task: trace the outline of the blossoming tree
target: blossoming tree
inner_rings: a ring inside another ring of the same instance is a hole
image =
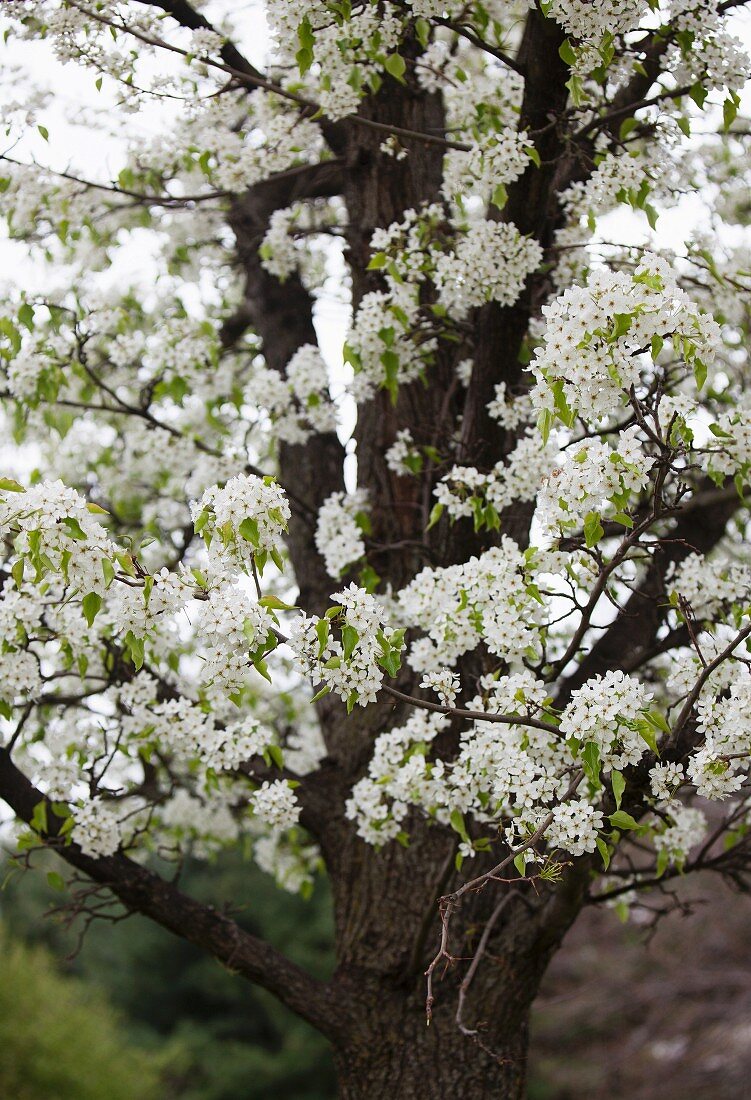
[[[528,1013],[545,967],[583,906],[645,904],[677,876],[701,867],[742,880],[750,858],[751,568],[745,544],[751,425],[746,339],[750,282],[743,165],[748,132],[737,115],[750,64],[731,28],[742,0],[268,0],[269,58],[262,72],[249,59],[260,16],[254,5],[174,0],[5,0],[10,47],[21,40],[91,71],[90,128],[116,129],[128,156],[115,180],[74,164],[53,172],[28,153],[32,132],[62,153],[44,103],[11,89],[0,183],[9,235],[57,274],[43,292],[21,284],[6,295],[0,327],[4,424],[23,456],[0,480],[2,595],[0,601],[0,796],[17,815],[21,849],[52,848],[62,861],[54,880],[93,916],[111,897],[196,944],[306,1018],[333,1042],[344,1097],[521,1097]],[[240,843],[283,889],[308,891],[325,872],[334,896],[338,968],[323,985],[224,915],[180,891],[179,860]],[[333,293],[352,305],[342,360],[326,363],[318,346],[312,307]],[[700,186],[709,203],[675,253],[661,248],[658,215]],[[133,242],[150,253],[150,280],[110,277]],[[165,104],[171,124],[144,139],[137,112]],[[622,242],[625,208],[641,244]]]

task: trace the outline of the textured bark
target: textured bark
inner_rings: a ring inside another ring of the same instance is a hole
[[[343,1042],[335,1049],[343,1098],[362,1100],[389,1095],[430,1100],[459,1095],[470,1100],[519,1100],[525,1093],[529,1012],[546,967],[583,903],[588,873],[584,864],[572,869],[559,888],[509,896],[503,884],[467,899],[450,949],[457,962],[437,976],[435,1005],[430,1025],[426,1026],[424,968],[435,947],[436,923],[431,919],[426,943],[416,931],[411,916],[378,909],[381,919],[375,943],[362,942],[362,923],[353,922],[349,944],[350,961],[338,972],[354,1014]],[[468,988],[462,1023],[473,1034],[463,1034],[456,1019],[459,989],[489,913],[502,898],[508,898],[473,984]],[[389,865],[404,891],[403,905],[410,905],[409,885],[403,866]],[[405,957],[400,966],[395,965],[400,952]]]
[[[445,1100],[449,1097],[461,1097],[465,1100],[520,1100],[525,1096],[527,1041],[526,1023],[513,1035],[506,1036],[496,1045],[493,1058],[458,1031],[452,1021],[428,1027],[420,1013],[420,1005],[399,1005],[400,1011],[384,1011],[373,1022],[372,1030],[359,1045],[347,1047],[335,1055],[341,1100],[380,1100],[388,1096],[413,1100]]]
[[[396,403],[384,389],[358,410],[356,437],[359,484],[369,489],[374,541],[379,545],[370,557],[376,570],[398,588],[408,581],[426,562],[420,551],[429,517],[431,484],[426,480],[399,477],[386,466],[385,453],[401,427],[409,426],[416,441],[443,449],[454,431],[458,394],[453,369],[457,356],[456,347],[442,351],[430,368],[429,386],[417,382],[400,387]],[[380,130],[351,129],[344,154],[346,165],[344,195],[348,211],[347,244],[351,264],[353,304],[355,309],[366,293],[383,288],[381,274],[367,270],[371,254],[370,241],[374,230],[402,220],[405,211],[440,199],[443,149],[437,145],[401,138],[410,155],[398,162],[381,151],[383,134]],[[410,130],[441,136],[446,128],[441,96],[427,93],[416,86],[405,88],[388,77],[380,93],[365,104],[361,114],[382,125],[399,125]]]

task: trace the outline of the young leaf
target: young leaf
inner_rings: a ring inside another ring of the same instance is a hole
[[[594,785],[600,786],[600,781],[599,777],[600,769],[600,754],[599,747],[593,742],[588,742],[584,747],[582,751],[582,762],[585,773]]]
[[[89,627],[91,627],[96,616],[102,605],[102,598],[97,592],[90,592],[82,598],[82,607],[84,616]]]
[[[596,844],[603,861],[604,870],[608,869],[610,862],[610,850],[606,842],[600,837],[596,837]]]
[[[294,609],[294,605],[291,605],[283,601],[278,597],[274,595],[265,595],[259,601],[259,605],[266,608],[277,610],[283,610],[288,611]]]
[[[21,493],[25,492],[24,487],[16,481],[12,479],[4,477],[0,477],[0,491],[18,492]]]
[[[469,838],[463,816],[459,810],[455,809],[451,811],[450,818],[450,823],[455,832],[457,832],[465,842],[469,842]]]
[[[342,629],[342,637],[343,655],[345,660],[349,660],[359,640],[359,635],[356,629],[347,623]]]
[[[577,63],[577,54],[568,38],[566,38],[559,48],[559,56],[567,65],[572,66]]]
[[[258,546],[260,540],[259,529],[257,521],[250,517],[246,517],[239,526],[239,534],[253,545]]]
[[[328,618],[323,618],[316,621],[315,630],[319,641],[318,658],[320,659],[325,651],[329,636],[330,628],[330,623]]]
[[[271,760],[278,769],[283,769],[284,765],[284,756],[281,747],[275,744],[271,744],[267,746],[268,754]]]
[[[585,516],[584,525],[584,535],[587,548],[591,548],[597,545],[604,535],[604,530],[601,524],[599,515],[595,512],[590,512]]]
[[[403,83],[404,74],[406,70],[406,62],[399,54],[395,53],[388,56],[384,63],[384,69],[395,79]]]

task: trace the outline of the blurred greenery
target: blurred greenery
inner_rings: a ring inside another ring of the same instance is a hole
[[[122,1037],[122,1021],[103,996],[91,990],[80,980],[58,974],[51,952],[41,947],[31,947],[11,938],[7,930],[0,925],[0,1096],[15,1100],[97,1100],[157,1100],[162,1094],[160,1083],[168,1073],[169,1050],[160,1056],[140,1049]]]
[[[65,903],[67,895],[49,887],[44,871],[61,869],[53,856],[35,856],[36,870],[11,873],[0,896],[0,915],[16,940],[44,945],[56,960],[58,973],[73,975],[85,986],[77,991],[81,1003],[94,996],[103,1007],[102,1018],[109,1020],[112,1034],[120,1034],[123,1046],[135,1043],[161,1074],[160,1100],[266,1100],[270,1096],[291,1100],[330,1100],[336,1094],[333,1067],[327,1043],[311,1028],[268,996],[190,945],[138,915],[116,924],[94,922],[87,930],[79,951],[69,960],[78,943],[80,920],[69,929],[53,915],[43,920],[42,913]],[[244,929],[265,937],[314,974],[325,978],[333,964],[330,900],[323,882],[308,901],[281,892],[268,877],[234,851],[210,863],[188,863],[181,872],[181,885],[187,892],[218,907],[226,905]],[[149,1100],[149,1089],[120,1081],[122,1092],[22,1093],[4,1089],[0,1075],[0,1094],[37,1100],[55,1095],[58,1100],[88,1100],[89,1096],[120,1100]],[[27,1023],[10,1017],[5,1044],[21,1049],[28,1040]],[[125,1057],[110,1047],[108,1057],[117,1077]],[[50,962],[46,962],[51,978],[56,978]]]

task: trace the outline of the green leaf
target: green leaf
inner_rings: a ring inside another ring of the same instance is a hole
[[[378,664],[382,667],[387,674],[393,678],[398,674],[401,664],[400,651],[392,648],[383,648],[377,660]]]
[[[320,659],[325,651],[329,636],[330,630],[330,623],[328,618],[323,618],[316,621],[315,630],[319,641],[318,658]]]
[[[66,883],[62,876],[57,872],[53,871],[49,871],[46,876],[48,885],[53,889],[60,892],[64,891],[66,888]]]
[[[737,94],[731,92],[728,98],[723,102],[723,127],[726,132],[730,127],[737,117],[738,109],[740,105],[740,99]]]
[[[275,744],[271,744],[267,746],[267,751],[270,758],[274,765],[281,770],[284,766],[284,757],[283,752],[280,746]]]
[[[613,327],[609,335],[610,340],[618,339],[621,336],[627,334],[633,321],[633,315],[629,313],[615,313]]]
[[[559,56],[567,65],[572,66],[577,62],[578,55],[568,38],[566,38],[559,48]]]
[[[23,558],[19,558],[14,564],[11,570],[11,574],[17,588],[20,588],[23,582],[24,568],[25,563]]]
[[[266,663],[261,656],[257,656],[253,661],[253,666],[260,675],[270,683],[273,682]]]
[[[458,809],[451,810],[450,819],[450,823],[455,832],[457,832],[465,842],[469,842],[469,838],[463,816]]]
[[[620,809],[622,797],[626,786],[626,782],[622,774],[616,770],[611,771],[611,784],[615,801],[616,808]]]
[[[380,357],[380,362],[384,366],[385,374],[383,385],[390,395],[392,404],[396,404],[398,393],[398,382],[399,358],[397,354],[390,350],[385,350]]]
[[[549,437],[553,422],[553,414],[550,409],[546,408],[541,411],[538,419],[537,426],[541,436],[543,444],[547,444]]]
[[[265,595],[258,601],[260,606],[271,609],[288,611],[293,610],[295,605],[291,605],[283,601],[278,597],[274,595]]]
[[[208,509],[204,508],[195,519],[194,526],[195,533],[199,535],[206,525],[210,517],[210,513]]]
[[[599,515],[595,512],[590,512],[585,516],[584,525],[584,535],[587,548],[593,548],[604,537],[604,530],[601,524]]]
[[[64,517],[61,522],[67,529],[72,538],[79,541],[86,541],[87,537],[78,520],[73,517]]]
[[[430,36],[430,23],[425,19],[421,17],[415,20],[415,32],[419,42],[425,48],[428,44]]]
[[[438,523],[443,513],[445,506],[441,503],[436,503],[431,510],[427,530],[429,530]]]
[[[585,101],[584,85],[582,80],[578,75],[574,75],[566,82],[566,86],[570,94],[573,106],[578,107],[582,106]]]
[[[313,51],[302,46],[295,54],[295,58],[300,75],[304,76],[311,67],[314,60],[314,56]]]
[[[0,477],[0,491],[17,492],[24,493],[26,488],[19,483],[11,478]]]
[[[83,613],[89,627],[91,627],[95,618],[102,606],[102,598],[97,592],[90,592],[83,597],[82,604]]]
[[[18,313],[18,319],[20,324],[24,325],[29,331],[33,331],[34,309],[29,303],[24,302],[19,308]]]
[[[389,73],[393,78],[402,83],[404,82],[404,74],[406,70],[406,61],[397,53],[389,55],[385,60],[384,65],[385,71]]]
[[[514,857],[513,863],[520,877],[524,877],[526,874],[526,865],[525,853],[521,852]]]
[[[703,109],[704,102],[706,101],[708,93],[707,89],[699,83],[695,83],[689,91],[689,95],[699,108]]]
[[[42,137],[45,141],[49,141],[49,132],[47,128],[43,125],[39,124],[37,127],[38,131]]]
[[[494,189],[490,200],[492,204],[501,210],[506,206],[508,199],[508,192],[505,184],[500,183]]]
[[[622,142],[638,125],[638,121],[634,116],[624,119],[619,128],[619,138]]]
[[[259,545],[260,539],[259,529],[257,521],[250,517],[246,517],[239,526],[238,530],[240,535],[256,547]]]
[[[40,800],[34,807],[30,823],[32,829],[39,834],[46,833],[48,829],[47,804],[45,800]]]
[[[650,724],[662,732],[668,734],[670,733],[670,727],[666,719],[659,711],[653,710],[646,711],[646,717]]]
[[[305,16],[299,25],[297,33],[300,45],[308,49],[312,49],[315,41],[313,30],[308,16]]]
[[[596,786],[600,786],[599,774],[601,765],[599,748],[595,742],[588,742],[584,747],[582,751],[582,760],[584,771],[587,776]]]
[[[551,389],[554,399],[555,409],[561,421],[568,427],[573,426],[575,419],[575,415],[568,404],[565,393],[564,387],[564,383],[562,379],[557,379],[551,384]]]
[[[0,317],[0,332],[9,342],[14,353],[19,353],[22,342],[21,335],[13,322],[8,317]],[[7,356],[7,353],[3,353]]]
[[[600,837],[596,837],[596,844],[602,858],[605,870],[607,870],[610,863],[610,850],[606,842]]]
[[[638,732],[654,754],[659,756],[654,726],[645,720],[637,723]]]
[[[372,566],[366,564],[360,572],[359,580],[361,585],[369,593],[375,592],[381,580],[381,578]]]
[[[385,267],[388,262],[388,258],[385,252],[377,252],[372,257],[367,266],[367,270],[379,270]]]
[[[144,665],[144,640],[136,636],[132,631],[128,631],[124,639],[124,643],[129,652],[133,665],[137,672]]]
[[[707,367],[705,363],[697,358],[694,362],[694,377],[696,386],[700,391],[703,387],[707,378]]]
[[[343,656],[345,660],[349,660],[359,640],[359,634],[355,628],[348,624],[345,624],[342,629],[342,634]]]
[[[639,829],[640,826],[632,816],[623,810],[619,810],[609,816],[610,824],[622,831],[634,830]]]

